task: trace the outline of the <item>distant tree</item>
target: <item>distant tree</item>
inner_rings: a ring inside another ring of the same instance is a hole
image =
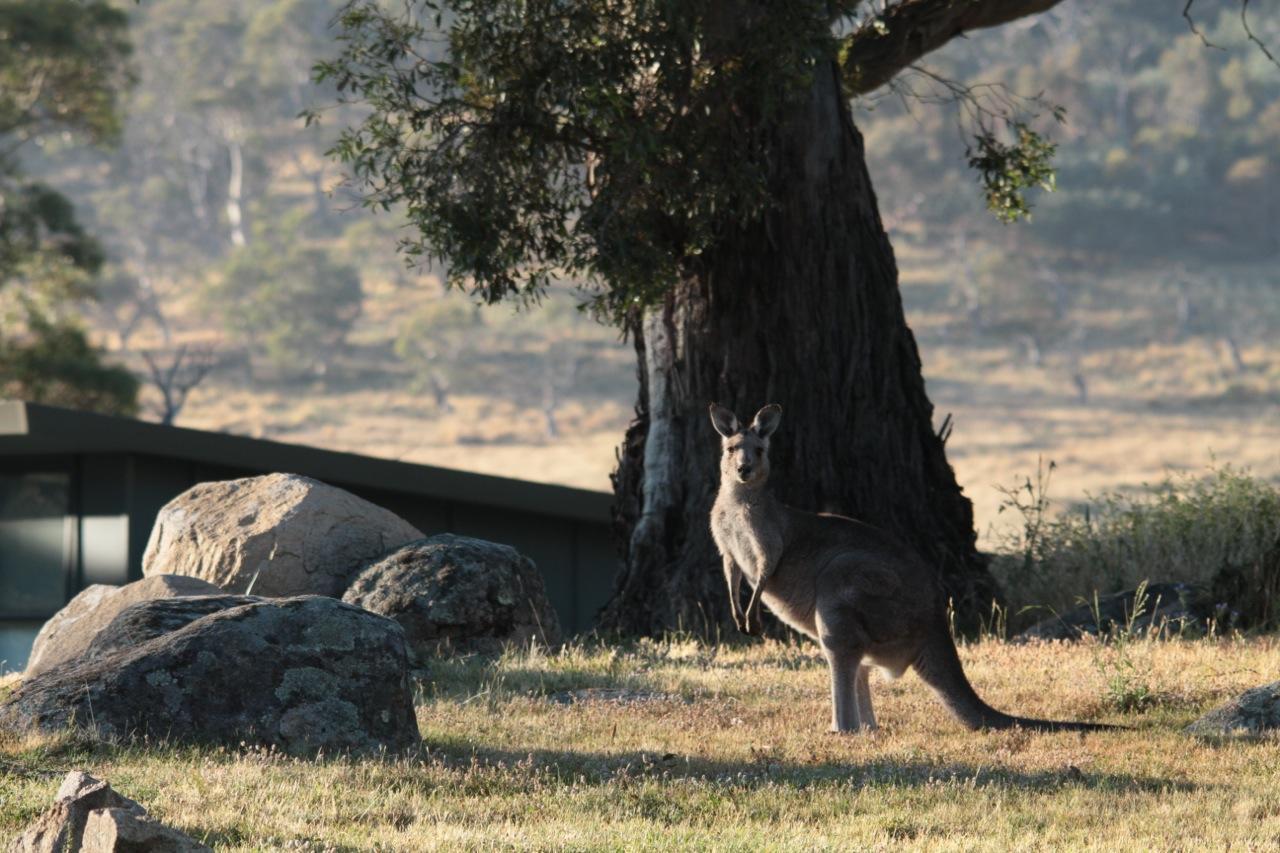
[[[450,397],[456,383],[456,376],[475,355],[479,342],[479,332],[483,332],[483,321],[477,316],[474,307],[454,299],[443,298],[431,302],[405,319],[400,325],[395,344],[395,353],[414,372],[414,390],[430,392],[438,412],[446,413],[454,410]]]
[[[0,396],[104,413],[131,416],[137,413],[136,401],[139,385],[137,378],[127,369],[103,365],[81,329],[68,323],[49,323],[38,315],[28,319],[29,339],[0,339]]]
[[[305,244],[301,231],[301,214],[277,226],[259,227],[248,244],[233,253],[219,276],[209,283],[203,294],[204,303],[219,318],[228,335],[247,344],[252,358],[265,359],[278,374],[293,376],[326,372],[330,363],[360,313],[362,302],[361,278],[354,267],[334,261],[326,249]]]
[[[881,224],[848,99],[877,90],[929,53],[965,33],[1046,11],[1059,0],[902,0],[875,4],[814,2],[755,4],[730,0],[580,3],[416,0],[390,7],[376,0],[352,0],[341,16],[342,55],[319,66],[319,77],[370,112],[335,146],[374,207],[402,206],[416,232],[405,247],[411,256],[447,258],[450,281],[488,301],[535,301],[551,279],[565,274],[583,279],[597,311],[635,335],[641,391],[613,481],[624,566],[604,627],[643,632],[730,622],[706,519],[715,488],[715,440],[705,413],[712,399],[747,413],[765,402],[781,402],[787,414],[773,453],[780,497],[792,505],[854,514],[905,537],[927,558],[964,614],[987,606],[996,590],[975,544],[971,504],[960,490],[935,432],[914,339],[904,320],[893,254]],[[1015,113],[978,114],[970,153],[993,210],[1009,219],[1025,212],[1025,191],[1046,182],[1050,144]]]
[[[89,343],[76,312],[76,303],[93,296],[92,278],[103,262],[102,250],[77,221],[71,202],[55,189],[25,178],[17,155],[26,143],[70,133],[98,141],[111,140],[119,131],[117,96],[129,83],[124,15],[105,3],[68,0],[11,0],[0,3],[0,162],[0,360],[0,394],[42,402],[126,414],[135,413],[138,383],[126,369],[104,365],[99,354]]]
[[[185,405],[189,394],[217,368],[217,360],[212,348],[193,348],[182,345],[164,359],[158,354],[144,350],[142,356],[148,369],[148,379],[160,394],[159,416],[161,424],[172,425]]]

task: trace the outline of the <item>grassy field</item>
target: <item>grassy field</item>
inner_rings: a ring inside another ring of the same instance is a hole
[[[995,706],[1029,715],[1122,723],[1129,731],[1095,734],[971,733],[951,720],[913,674],[891,684],[872,681],[882,730],[861,737],[829,734],[826,668],[811,646],[775,642],[709,647],[689,641],[572,647],[558,654],[511,653],[497,661],[441,660],[421,684],[417,716],[425,743],[418,754],[386,761],[298,760],[258,751],[98,745],[72,736],[0,741],[0,836],[13,833],[47,805],[65,770],[85,767],[171,823],[221,849],[749,849],[1112,850],[1275,849],[1280,843],[1280,739],[1218,742],[1189,738],[1180,729],[1203,711],[1246,688],[1280,678],[1280,640],[1238,639],[1017,646],[993,641],[965,646],[961,656],[978,690]]]

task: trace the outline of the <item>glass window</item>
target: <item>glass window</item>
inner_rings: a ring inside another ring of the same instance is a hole
[[[0,472],[0,618],[45,618],[60,609],[66,601],[68,586],[67,533],[72,521],[69,516],[70,480],[68,474],[60,472],[38,472],[8,473]]]

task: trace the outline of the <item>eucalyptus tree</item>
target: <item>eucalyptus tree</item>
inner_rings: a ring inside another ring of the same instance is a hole
[[[352,0],[339,17],[341,53],[316,67],[318,78],[336,85],[344,102],[367,106],[367,118],[344,132],[333,153],[350,167],[370,206],[405,211],[413,232],[403,247],[410,258],[444,260],[449,281],[487,302],[535,302],[552,279],[582,281],[593,311],[632,334],[639,363],[639,398],[614,473],[615,517],[623,564],[601,627],[639,633],[730,624],[707,520],[716,484],[715,439],[706,414],[710,400],[747,414],[767,402],[780,402],[792,427],[771,452],[781,499],[793,506],[851,514],[899,534],[926,556],[962,613],[974,614],[998,592],[976,547],[972,510],[943,452],[949,427],[935,427],[914,338],[904,319],[894,255],[881,222],[849,99],[877,90],[923,56],[967,32],[1045,11],[1060,0],[910,0],[764,3],[741,0],[413,0],[400,4]],[[1028,123],[1011,115],[1005,127],[981,122],[970,152],[994,212],[1009,220],[1026,213],[1026,189],[1049,181],[1052,146]]]
[[[118,95],[129,86],[129,45],[124,15],[104,2],[76,2],[72,0],[3,0],[0,4],[0,395],[118,413],[131,413],[136,410],[137,381],[126,369],[104,365],[80,325],[76,304],[93,296],[93,279],[104,261],[101,247],[80,223],[70,200],[56,189],[26,175],[21,159],[34,143],[55,145],[70,136],[101,143],[113,140],[119,133]]]

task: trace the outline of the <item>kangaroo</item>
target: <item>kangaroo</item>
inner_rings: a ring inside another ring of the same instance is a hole
[[[760,632],[762,602],[786,624],[817,641],[830,667],[833,732],[876,729],[868,681],[870,664],[895,679],[911,666],[957,719],[969,729],[1022,727],[1043,731],[1088,731],[1115,728],[1106,725],[1021,718],[994,710],[977,695],[966,677],[946,623],[943,599],[931,569],[911,550],[884,531],[846,516],[799,511],[783,504],[764,489],[769,476],[769,440],[781,421],[781,406],[764,406],[745,430],[731,411],[713,403],[710,408],[711,422],[722,438],[719,491],[711,512],[711,530],[722,559],[735,625],[746,634]],[[740,587],[743,576],[754,589],[744,614],[741,606]]]

